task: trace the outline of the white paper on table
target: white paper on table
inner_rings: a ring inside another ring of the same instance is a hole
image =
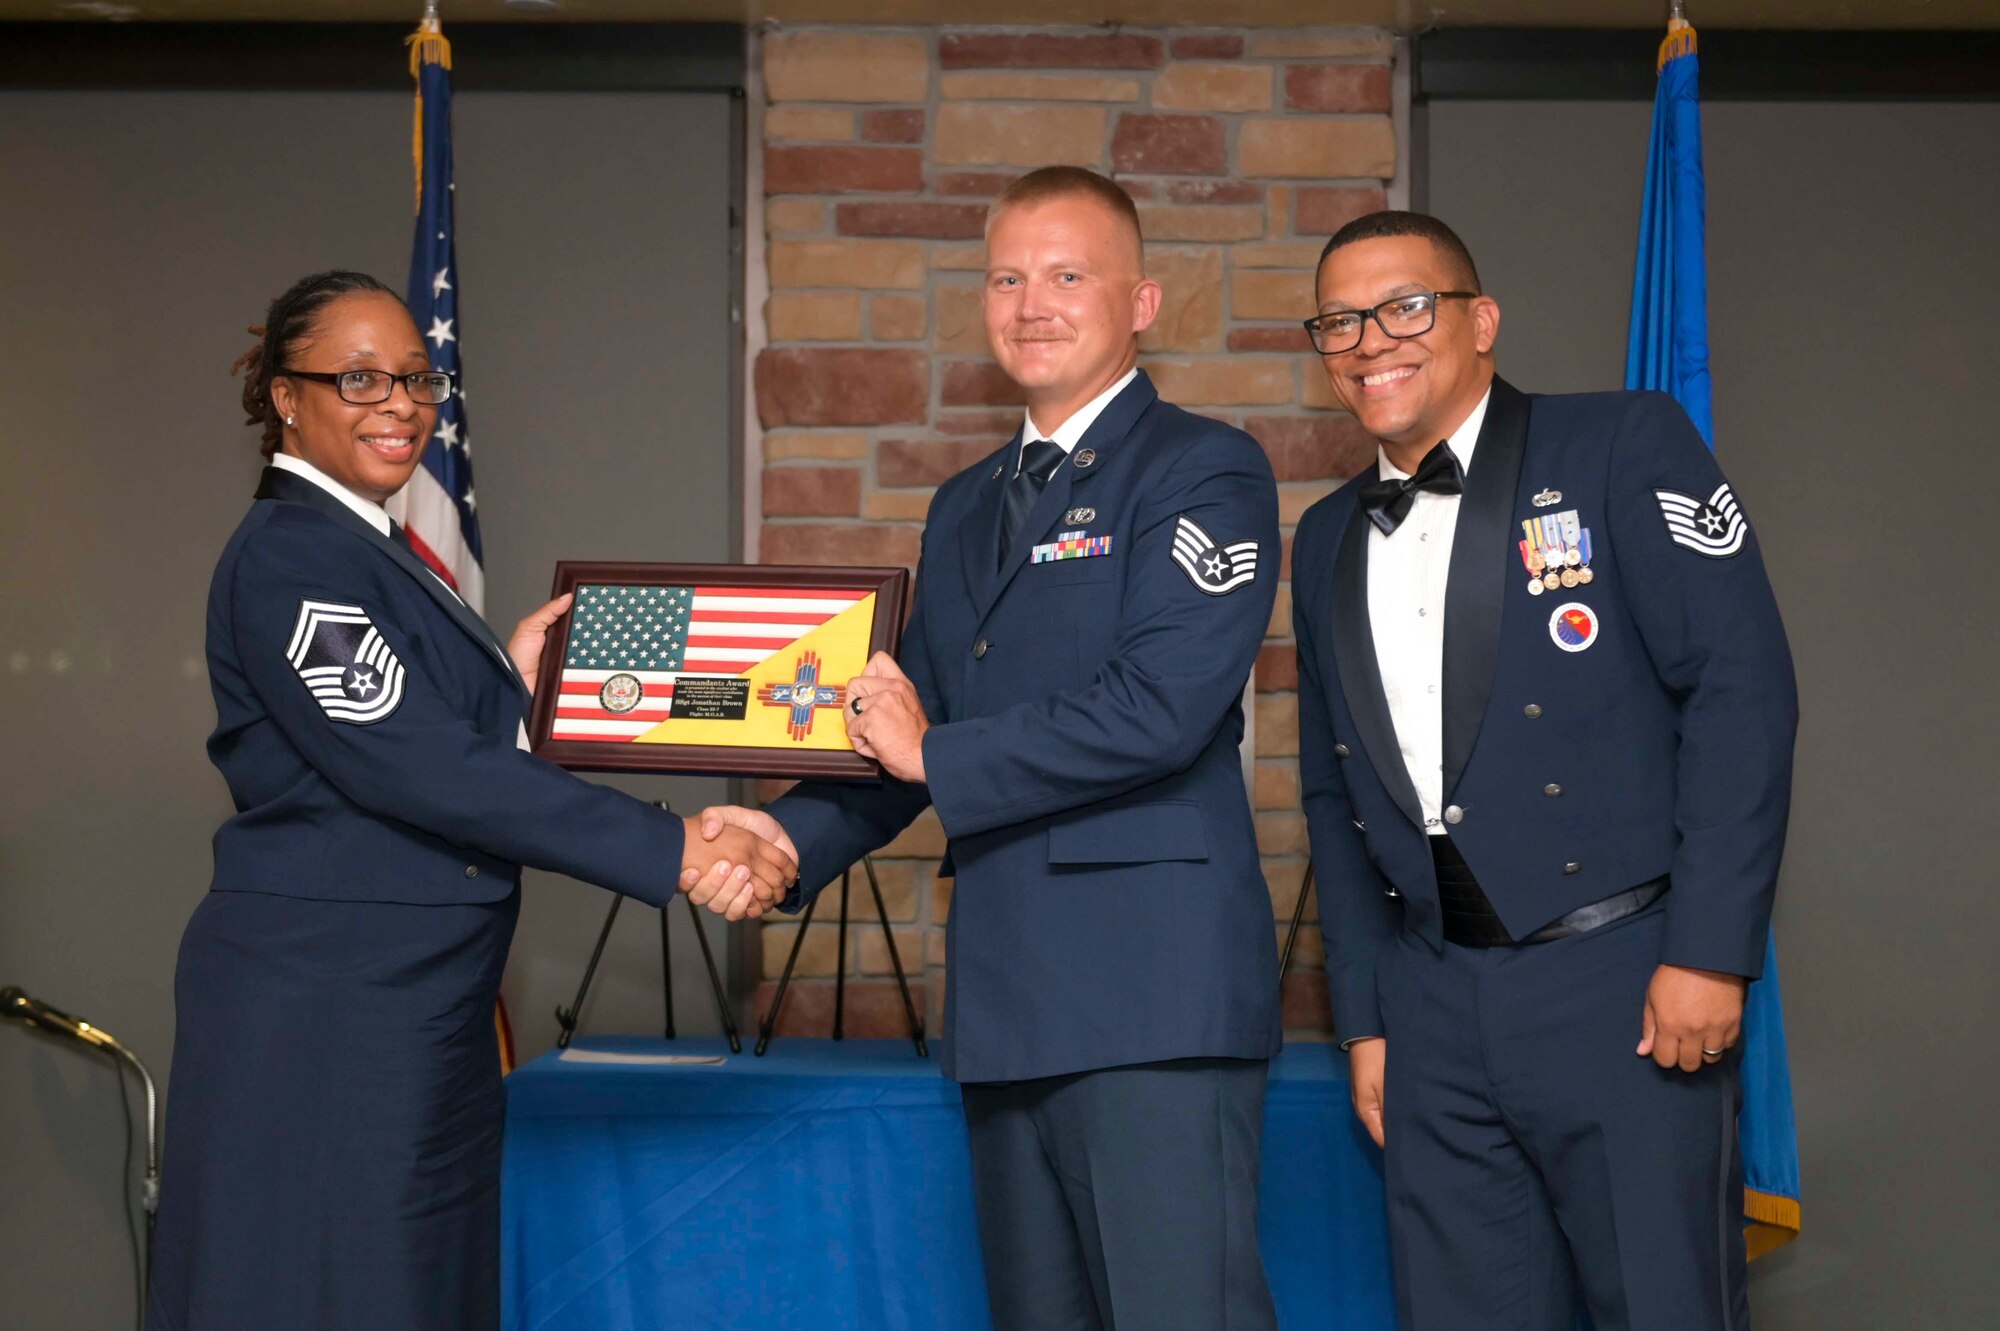
[[[641,1053],[575,1048],[564,1049],[558,1056],[559,1061],[567,1063],[638,1066],[717,1066],[727,1063],[727,1055],[662,1054]]]

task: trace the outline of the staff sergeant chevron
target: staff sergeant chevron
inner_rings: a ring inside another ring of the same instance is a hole
[[[1209,595],[1223,595],[1255,579],[1258,560],[1258,542],[1246,541],[1220,546],[1201,527],[1186,516],[1181,514],[1176,525],[1172,557],[1198,589]]]

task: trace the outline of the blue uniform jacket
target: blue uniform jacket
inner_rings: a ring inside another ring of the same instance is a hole
[[[303,477],[268,468],[250,511],[227,544],[213,578],[208,608],[208,667],[219,718],[208,751],[227,781],[237,811],[216,833],[213,888],[329,900],[438,904],[498,901],[514,891],[523,864],[567,874],[660,905],[676,893],[684,836],[681,819],[613,789],[590,784],[516,747],[529,696],[497,638],[417,558]]]
[[[1759,974],[1787,822],[1797,704],[1790,654],[1756,541],[1712,456],[1676,402],[1659,392],[1527,397],[1496,378],[1457,518],[1445,606],[1442,718],[1447,830],[1515,938],[1589,903],[1663,876],[1671,876],[1664,963],[1752,976]],[[1299,659],[1302,791],[1318,878],[1336,1025],[1343,1040],[1383,1034],[1374,984],[1377,949],[1400,927],[1442,947],[1437,888],[1419,808],[1384,697],[1368,612],[1366,563],[1371,525],[1357,498],[1373,467],[1304,515],[1293,546],[1294,623]],[[1590,582],[1531,595],[1521,550],[1524,521],[1563,517],[1590,537]]]
[[[996,564],[1003,495],[1020,439],[941,486],[927,520],[913,608],[899,659],[934,723],[923,741],[928,786],[889,780],[879,786],[801,785],[772,806],[801,852],[801,887],[813,892],[934,804],[950,841],[946,872],[956,874],[949,929],[944,1071],[962,1081],[1016,1080],[1188,1056],[1270,1057],[1281,1045],[1273,923],[1240,762],[1241,695],[1271,615],[1280,564],[1275,485],[1264,452],[1244,433],[1165,404],[1142,373],[1104,409],[1036,502],[1003,569]],[[1046,558],[1065,539],[1084,557]]]

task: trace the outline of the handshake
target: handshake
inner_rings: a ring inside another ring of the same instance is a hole
[[[686,839],[679,885],[692,902],[732,921],[758,918],[783,900],[798,878],[797,850],[780,824],[769,813],[736,806],[714,806],[683,820]]]
[[[737,806],[714,806],[685,821],[686,840],[679,886],[695,904],[733,921],[758,918],[783,900],[797,880],[799,855],[781,825],[770,814]],[[879,762],[889,776],[920,784],[926,780],[921,741],[930,724],[914,686],[890,655],[878,651],[860,674],[847,683],[846,727],[856,751]]]

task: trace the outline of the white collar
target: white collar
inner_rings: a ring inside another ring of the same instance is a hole
[[[1136,366],[1072,415],[1051,434],[1043,433],[1035,424],[1030,413],[1024,413],[1022,447],[1034,439],[1047,439],[1057,444],[1066,455],[1072,452],[1082,437],[1110,403],[1137,377],[1138,370]]]
[[[301,477],[329,493],[386,537],[391,536],[391,521],[383,507],[362,498],[302,458],[281,452],[270,458],[270,465]]]
[[[1491,386],[1461,424],[1445,441],[1458,460],[1463,471],[1469,474],[1472,458],[1489,404],[1492,390]],[[1410,474],[1396,467],[1389,459],[1387,453],[1378,446],[1378,475],[1380,479],[1407,479]]]

